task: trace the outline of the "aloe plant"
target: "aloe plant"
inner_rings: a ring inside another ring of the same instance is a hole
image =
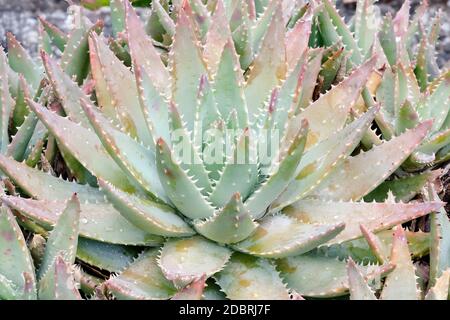
[[[13,254],[14,259],[0,259],[0,297],[6,299],[79,299],[83,297],[101,299],[285,299],[307,297],[334,297],[348,295],[353,299],[374,298],[441,299],[448,295],[449,223],[441,202],[433,186],[441,171],[425,170],[416,175],[404,173],[440,127],[434,112],[388,136],[392,119],[385,119],[389,95],[379,95],[386,73],[382,76],[385,48],[378,50],[368,13],[373,4],[362,0],[353,26],[347,26],[329,1],[300,6],[292,1],[176,2],[153,1],[150,19],[145,26],[128,1],[110,0],[114,35],[108,39],[102,32],[103,22],[90,23],[79,9],[75,27],[68,35],[41,19],[41,59],[33,60],[13,37],[8,34],[8,55],[0,54],[2,123],[0,166],[3,178],[0,245],[3,256]],[[418,289],[410,253],[416,258],[430,254],[430,276],[426,295]],[[401,224],[429,215],[430,232],[402,230]],[[445,78],[430,83],[432,101],[444,98]],[[404,108],[432,108],[431,104],[418,105],[415,99]],[[391,66],[393,74],[401,71],[401,63]],[[22,232],[34,234],[27,245]],[[373,130],[375,124],[382,133],[381,139]],[[59,61],[52,53],[62,51]],[[397,20],[406,19],[404,9]]]

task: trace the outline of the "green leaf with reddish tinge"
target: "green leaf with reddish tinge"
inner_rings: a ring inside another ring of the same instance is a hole
[[[215,276],[216,281],[229,299],[242,300],[289,300],[289,293],[274,266],[270,260],[254,257],[239,253],[234,253],[230,260],[222,271]]]
[[[404,230],[399,224],[394,230],[394,237],[390,262],[396,266],[394,270],[387,276],[380,298],[384,300],[417,300],[419,297],[419,292],[417,286],[415,271],[415,268],[411,259]]]
[[[8,207],[2,206],[0,209],[0,250],[2,257],[0,267],[0,274],[14,285],[17,291],[17,294],[23,299],[36,299],[36,288],[33,263],[23,235],[15,218]],[[29,283],[23,275],[25,271],[29,276]]]
[[[350,298],[352,300],[377,300],[374,293],[364,278],[359,269],[356,265],[354,261],[350,258],[347,264],[347,271],[349,284]]]
[[[369,230],[375,232],[390,228],[398,224],[406,222],[425,215],[442,207],[443,203],[438,201],[434,202],[416,203],[381,203],[349,202],[327,201],[309,199],[303,199],[284,209],[284,213],[289,216],[297,219],[304,223],[345,223],[345,229],[330,242],[332,243],[341,242],[357,238],[362,236],[360,228],[360,224],[364,224]]]
[[[286,37],[286,55],[287,67],[289,71],[295,68],[308,46],[308,42],[311,31],[311,27],[312,21],[310,16],[308,15],[297,22],[295,26],[287,32]]]
[[[9,89],[8,72],[9,67],[8,66],[5,55],[2,49],[0,47],[0,112],[0,152],[5,155],[9,142],[9,136],[8,131],[10,119],[10,116],[13,110],[14,105],[14,101],[11,96]]]
[[[128,1],[125,1],[126,29],[127,37],[134,68],[140,67],[143,68],[152,81],[155,87],[164,97],[169,98],[170,96],[170,75],[163,63],[150,38],[146,33],[143,25],[135,11],[131,6]]]
[[[410,200],[418,193],[419,193],[427,182],[431,182],[438,178],[440,171],[427,171],[420,174],[416,174],[393,179],[385,181],[363,198],[367,202],[375,201],[380,202],[384,202],[388,196],[388,192],[392,193],[397,201],[401,201],[406,202]]]
[[[355,16],[355,38],[357,42],[358,46],[361,50],[363,58],[368,56],[376,38],[378,30],[377,30],[379,23],[377,20],[376,10],[375,12],[374,0],[357,0],[357,6]]]
[[[245,95],[249,114],[248,114],[250,122],[254,122],[263,104],[273,88],[280,84],[286,77],[287,67],[285,58],[284,29],[284,25],[282,15],[281,5],[278,5],[276,10],[273,16],[268,30],[262,44],[261,50],[250,67],[245,88]]]
[[[155,87],[150,77],[145,70],[145,69],[139,66],[135,65],[134,74],[135,74],[139,95],[139,101],[152,136],[155,141],[159,136],[168,141],[170,141],[169,119],[168,112],[169,107],[167,102]],[[152,141],[153,145],[156,142]]]
[[[42,52],[41,56],[45,66],[46,74],[50,80],[54,90],[58,96],[60,100],[65,113],[71,121],[79,123],[86,128],[90,128],[90,124],[81,107],[80,106],[80,99],[87,99],[87,97],[80,88],[57,64],[54,60],[49,57],[46,53]]]
[[[218,110],[224,119],[227,118],[232,110],[236,110],[238,120],[239,128],[243,129],[248,126],[248,122],[247,105],[244,93],[244,81],[237,54],[232,41],[228,41],[224,46],[220,59],[214,81],[215,97],[218,102],[217,106]]]
[[[59,116],[37,104],[32,101],[28,101],[30,108],[37,114],[40,119],[62,145],[85,167],[96,176],[104,179],[125,190],[133,191],[137,189],[128,179],[126,175],[108,154],[98,137],[91,131],[65,118]]]
[[[230,257],[231,251],[227,248],[198,236],[184,239],[171,239],[166,242],[162,248],[158,263],[162,271],[166,278],[173,281],[177,284],[182,283],[188,283],[205,275],[209,277],[223,269]]]
[[[186,129],[191,132],[194,127],[195,108],[197,99],[197,94],[198,84],[202,75],[207,75],[208,72],[204,61],[203,60],[197,37],[196,37],[192,23],[189,19],[190,7],[187,6],[182,8],[178,16],[169,65],[172,71],[172,97],[174,102],[180,111],[183,120],[186,124]]]
[[[71,182],[55,177],[50,174],[29,167],[25,164],[14,160],[0,154],[0,170],[9,177],[23,192],[32,197],[43,200],[65,200],[71,197],[72,193],[76,193],[81,201],[104,202],[102,193],[97,189],[92,187]]]
[[[450,72],[447,72],[442,79],[439,84],[430,95],[425,97],[424,101],[419,102],[419,104],[415,107],[421,119],[433,119],[432,133],[440,130],[449,112],[450,100]]]
[[[60,64],[62,68],[69,76],[74,78],[78,84],[82,84],[89,71],[89,48],[88,39],[90,34],[95,34],[100,33],[103,27],[103,22],[100,21],[92,26],[88,27],[84,25],[79,28],[73,29],[69,35],[67,41],[65,48],[60,61]]]
[[[195,280],[183,288],[173,296],[171,300],[200,300],[202,299],[204,290],[206,286],[206,276],[202,276],[199,280]]]
[[[227,159],[219,180],[216,184],[214,189],[208,199],[217,207],[220,207],[225,205],[232,195],[238,192],[244,201],[248,197],[257,181],[258,176],[257,165],[250,138],[252,138],[248,130],[245,130],[235,145],[232,155]]]
[[[243,204],[239,193],[235,193],[226,205],[212,217],[205,220],[194,221],[194,226],[197,232],[210,239],[219,243],[235,243],[243,240],[249,236],[257,227],[257,223],[254,222],[250,214],[246,209]]]
[[[146,145],[151,145],[152,138],[142,110],[140,106],[135,78],[131,72],[111,51],[101,38],[93,33],[91,36],[91,47],[90,45],[91,54],[96,54],[100,64],[103,77],[104,84],[110,97],[110,102],[116,110],[115,112],[121,125],[122,130]]]
[[[81,237],[78,239],[77,254],[77,258],[90,265],[112,272],[120,272],[131,264],[142,250],[140,247],[129,246],[102,242]]]
[[[374,57],[358,68],[347,78],[338,85],[323,95],[295,117],[307,119],[311,130],[308,135],[307,148],[308,149],[317,143],[328,138],[334,133],[339,130],[345,125],[350,109],[356,102],[360,95],[361,91],[364,86],[376,63],[376,57]]]
[[[435,284],[427,293],[425,297],[425,300],[448,300],[449,291],[450,279],[450,269],[447,269],[447,270],[443,272],[441,276],[437,279]]]
[[[323,53],[323,48],[317,48],[319,49],[309,50],[309,53],[307,57],[308,60],[305,72],[303,76],[302,84],[299,92],[298,107],[295,111],[296,114],[307,107],[312,103],[313,97],[314,92],[321,67],[322,63]]]
[[[175,24],[174,22],[168,13],[160,2],[160,0],[156,0],[152,1],[152,12],[157,18],[159,23],[167,34],[168,36],[172,37],[175,33]]]
[[[10,68],[17,73],[23,75],[34,92],[37,90],[43,77],[43,72],[42,67],[37,64],[30,56],[28,53],[10,32],[6,34],[7,39],[8,51],[8,60]]]
[[[46,249],[39,268],[39,278],[41,279],[45,277],[47,272],[53,273],[52,267],[57,257],[61,256],[65,262],[71,265],[74,263],[75,259],[78,240],[80,215],[80,203],[75,193],[71,199],[67,201],[65,208],[59,216],[55,225],[50,234],[46,244]]]
[[[63,52],[68,40],[68,36],[56,26],[39,16],[39,20],[43,28],[43,29],[48,36],[50,41],[54,45],[62,52]]]
[[[355,65],[360,65],[363,61],[363,57],[357,43],[342,17],[339,14],[336,9],[334,4],[328,0],[323,0],[324,9],[328,14],[330,21],[343,43],[347,51],[351,51],[351,59]]]
[[[260,218],[271,204],[283,191],[295,177],[294,173],[300,162],[302,157],[306,142],[308,130],[308,121],[302,120],[301,126],[292,140],[287,142],[286,150],[279,150],[279,154],[269,169],[269,178],[259,186],[259,187],[245,202],[245,206],[246,208],[254,218]]]
[[[156,160],[160,180],[167,195],[171,201],[183,215],[192,219],[201,218],[207,218],[214,215],[214,208],[208,202],[192,180],[188,175],[173,158],[172,152],[167,145],[162,139],[159,139],[157,143]],[[191,209],[195,207],[195,211]]]
[[[189,236],[194,234],[193,230],[178,216],[172,208],[166,205],[156,203],[146,199],[121,191],[103,180],[99,179],[99,185],[115,208],[129,221],[137,227],[151,234],[159,235],[169,237],[178,237]]]
[[[431,235],[430,258],[430,272],[429,287],[435,284],[437,280],[450,266],[450,222],[445,209],[441,208],[430,215],[430,231]],[[440,201],[439,197],[431,184],[428,187],[428,194],[426,194],[427,199],[434,201]]]
[[[425,121],[418,125],[417,127],[406,132],[400,136],[392,139],[368,151],[347,159],[331,174],[309,195],[317,198],[335,200],[359,200],[373,190],[397,169],[423,140],[430,129],[432,124],[431,121]],[[372,163],[373,165],[370,170],[367,170],[367,163]]]
[[[343,296],[349,292],[349,285],[346,262],[333,257],[328,257],[314,252],[293,257],[284,258],[277,261],[277,268],[280,272],[282,277],[290,288],[302,295],[308,297],[326,298]],[[381,276],[385,273],[393,269],[393,265],[376,266],[378,265],[362,265],[358,267],[366,279],[374,279]]]
[[[280,258],[302,254],[311,250],[333,238],[341,232],[345,227],[344,223],[339,222],[327,224],[304,223],[294,218],[289,217],[285,215],[279,214],[274,216],[270,216],[260,221],[259,225],[255,232],[246,239],[232,246],[237,250],[255,256],[267,258]]]
[[[176,289],[170,281],[165,278],[157,263],[158,249],[150,249],[139,256],[136,261],[135,261],[116,277],[111,278],[105,282],[105,286],[110,293],[116,298],[122,300],[137,300],[146,300],[167,299],[171,297],[176,293]]]
[[[406,131],[406,130],[414,128],[418,124],[419,120],[419,115],[418,115],[410,101],[406,100],[405,100],[403,104],[398,111],[398,112],[396,120],[395,127],[397,135],[399,135]]]
[[[82,299],[77,287],[74,277],[74,271],[70,263],[67,262],[62,255],[58,255],[45,276],[40,282],[39,287],[39,300],[80,300]]]
[[[396,41],[393,24],[392,17],[389,13],[384,17],[382,24],[380,32],[378,34],[381,46],[388,61],[391,66],[395,65],[397,61],[397,50]]]
[[[160,244],[164,240],[160,237],[149,234],[136,227],[127,220],[109,203],[100,203],[95,201],[87,202],[81,202],[80,225],[80,236],[102,242],[106,242],[115,244],[134,245],[146,245],[151,246]],[[52,226],[57,222],[58,214],[64,210],[65,202],[61,200],[37,200],[8,196],[2,196],[2,200],[10,207],[19,212],[47,230],[51,230]],[[95,194],[99,189],[93,189]]]
[[[102,144],[109,155],[116,163],[127,175],[128,179],[143,188],[152,196],[157,197],[164,201],[168,200],[164,193],[163,187],[158,179],[154,150],[150,150],[124,133],[114,128],[100,112],[98,112],[94,106],[86,100],[82,100],[81,105],[84,111]]]
[[[216,6],[214,13],[211,18],[211,26],[206,34],[205,43],[204,47],[203,52],[204,59],[206,63],[211,74],[215,74],[219,65],[221,61],[222,52],[226,44],[230,42],[231,38],[231,32],[225,10],[222,0],[218,0]],[[234,52],[234,46],[233,49]]]
[[[347,157],[348,157],[360,141],[372,122],[378,109],[372,108],[362,116],[346,127],[315,146],[305,153],[295,173],[295,178],[279,197],[279,198],[272,203],[271,208],[271,212],[278,210],[302,198],[319,186],[319,183]]]

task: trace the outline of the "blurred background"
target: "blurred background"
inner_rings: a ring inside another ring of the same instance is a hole
[[[38,38],[37,23],[37,18],[39,14],[65,31],[70,27],[70,20],[67,16],[67,8],[70,6],[66,0],[0,0],[0,44],[5,48],[5,32],[10,31],[16,35],[16,36],[31,53],[37,54]],[[425,20],[428,20],[435,15],[438,10],[442,10],[442,26],[438,48],[438,62],[441,66],[448,65],[450,58],[450,0],[428,0],[430,5],[428,11],[425,16]],[[380,0],[378,3],[382,13],[391,12],[395,14],[402,4],[403,0]],[[351,17],[354,13],[356,0],[337,0],[337,4],[341,12],[347,18]],[[92,20],[96,20],[100,18],[104,19],[108,27],[108,9],[104,8],[95,12],[88,13]],[[144,16],[148,15],[148,9],[139,9],[140,14]],[[421,2],[417,0],[412,0],[412,7],[414,8]]]

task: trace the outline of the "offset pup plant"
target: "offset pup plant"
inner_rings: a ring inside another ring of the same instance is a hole
[[[90,23],[77,8],[74,29],[67,35],[45,20],[40,21],[41,59],[34,60],[9,33],[7,54],[0,53],[1,150],[0,163],[3,186],[0,213],[0,299],[288,299],[348,297],[352,299],[448,299],[450,270],[450,223],[438,195],[440,170],[434,170],[448,159],[449,75],[436,67],[432,46],[439,28],[436,22],[427,34],[420,19],[425,3],[411,20],[407,1],[394,19],[381,22],[372,0],[358,1],[357,15],[347,25],[329,0],[304,3],[287,0],[226,1],[153,1],[150,18],[145,25],[129,1],[111,0],[112,37],[102,34],[103,22]],[[429,254],[429,273],[412,261]],[[417,47],[412,36],[418,28],[422,32]],[[413,227],[429,221],[429,229],[421,231]],[[84,1],[92,9],[106,2]]]

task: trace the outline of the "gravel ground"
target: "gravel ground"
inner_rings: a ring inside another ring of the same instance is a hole
[[[16,36],[30,52],[36,54],[38,43],[37,18],[39,14],[64,30],[68,30],[70,25],[70,19],[67,15],[68,3],[64,0],[0,0],[0,43],[5,47],[4,39],[6,31],[12,31]],[[443,21],[438,49],[439,64],[442,66],[450,66],[450,0],[429,0],[430,6],[426,16],[427,20],[435,14],[438,10],[442,10],[443,14],[442,22]],[[400,7],[404,0],[380,0],[379,5],[382,13],[390,12],[394,14]],[[342,0],[338,0],[338,5],[342,13],[347,17],[353,16],[355,4],[344,4]],[[108,27],[108,9],[103,9],[94,13],[88,12],[92,20],[99,18],[105,18]],[[411,0],[414,8],[420,3],[416,0]],[[144,9],[140,12],[145,15],[149,11]]]

